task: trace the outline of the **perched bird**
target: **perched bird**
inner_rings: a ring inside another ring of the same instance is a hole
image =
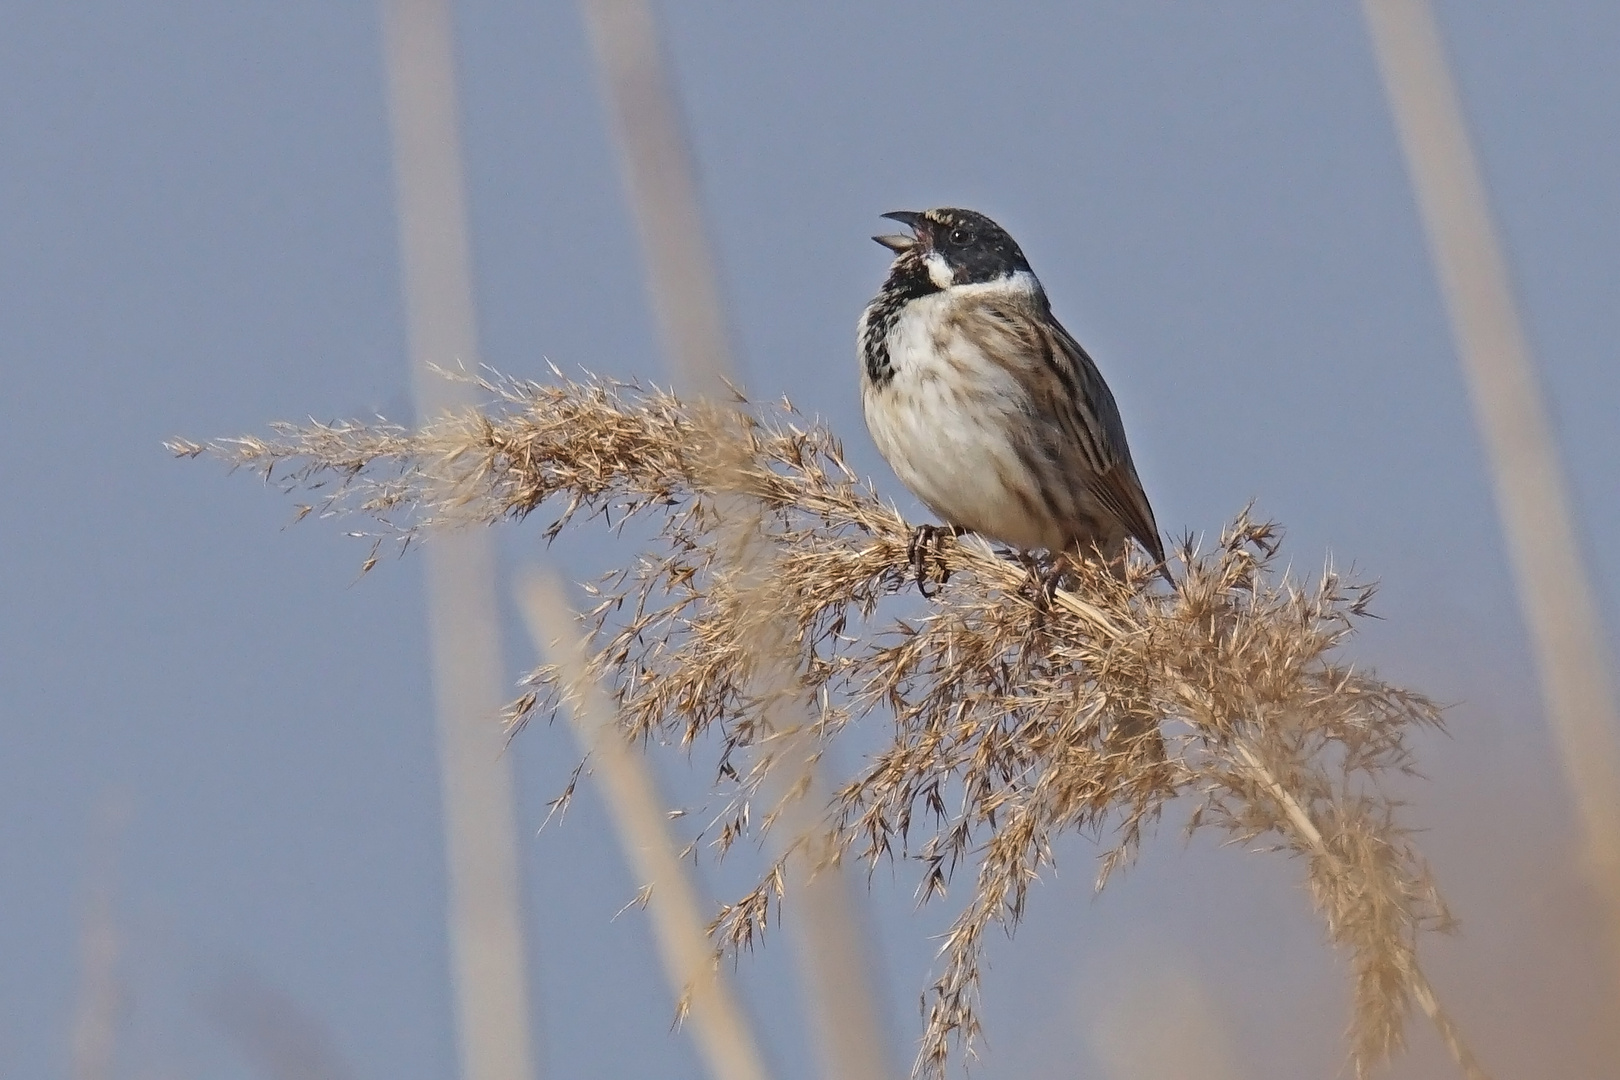
[[[1129,538],[1138,542],[1163,567],[1165,554],[1151,508],[1134,469],[1116,402],[1089,355],[1053,316],[1047,296],[1015,240],[995,222],[972,210],[942,208],[882,215],[911,228],[913,235],[878,235],[874,240],[897,253],[885,283],[859,319],[858,338],[865,419],[878,449],[904,484],[946,524],[1021,549],[1119,561]]]

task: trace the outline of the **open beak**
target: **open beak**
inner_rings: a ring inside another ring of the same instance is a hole
[[[875,241],[897,253],[904,253],[915,247],[920,242],[917,235],[889,234],[872,237]],[[883,218],[896,221],[912,229],[915,234],[924,217],[921,213],[910,211],[896,211],[881,215]]]

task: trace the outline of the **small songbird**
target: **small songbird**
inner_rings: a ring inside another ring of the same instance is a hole
[[[1089,355],[1052,315],[1048,298],[1015,240],[988,217],[968,209],[941,208],[920,212],[902,211],[882,215],[909,227],[913,234],[873,237],[896,253],[887,280],[860,317],[858,335],[865,421],[880,452],[904,484],[946,524],[1017,548],[1114,561],[1122,558],[1128,538],[1136,540],[1163,568],[1165,555],[1154,517],[1132,462],[1116,401]]]

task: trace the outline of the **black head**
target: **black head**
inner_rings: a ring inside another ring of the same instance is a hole
[[[922,212],[900,211],[881,215],[911,228],[914,236],[893,235],[873,237],[876,241],[903,256],[909,255],[927,268],[937,287],[990,282],[1031,270],[1023,252],[1008,233],[988,217],[974,211],[954,208],[937,208]]]

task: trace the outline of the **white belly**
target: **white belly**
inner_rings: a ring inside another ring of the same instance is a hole
[[[878,448],[903,483],[942,520],[1019,548],[1061,549],[1069,541],[1041,497],[1040,488],[1018,449],[1018,434],[1031,424],[1027,394],[1011,371],[988,358],[959,334],[940,334],[942,295],[913,301],[897,321],[888,338],[893,377],[881,387],[864,381],[863,400],[866,422]]]

